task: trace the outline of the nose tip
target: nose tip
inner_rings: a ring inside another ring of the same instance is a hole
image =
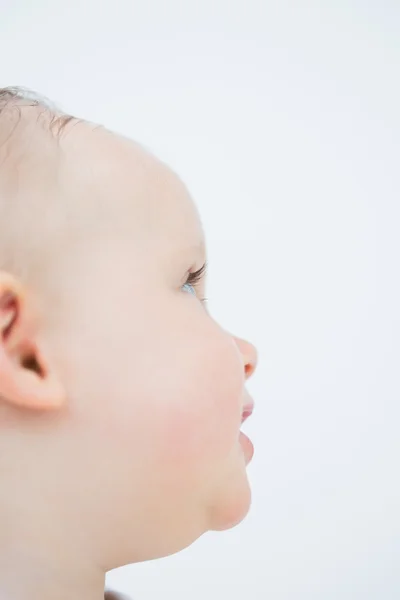
[[[248,380],[253,374],[257,367],[258,359],[258,353],[256,347],[251,343],[246,341],[242,341],[243,347],[244,364],[245,376]]]
[[[243,339],[233,336],[233,338],[243,358],[245,377],[246,380],[250,378],[253,374],[257,367],[258,361],[258,352],[255,346],[249,342]]]

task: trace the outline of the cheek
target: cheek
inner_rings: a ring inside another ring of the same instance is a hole
[[[155,408],[151,429],[161,453],[159,457],[162,461],[177,465],[181,468],[189,469],[196,465],[208,464],[212,461],[224,460],[237,442],[242,412],[243,380],[237,353],[229,338],[220,334],[203,345],[198,344],[192,349],[187,348],[178,361],[167,365],[158,372],[157,387],[153,389],[149,401]]]
[[[184,314],[186,302],[180,314],[165,314],[158,308],[153,310],[147,306],[147,319],[127,321],[122,329],[114,325],[106,328],[106,343],[90,343],[93,350],[90,360],[96,385],[96,394],[91,394],[95,406],[91,406],[90,419],[100,427],[105,445],[109,443],[117,450],[122,448],[132,462],[141,462],[144,468],[157,466],[168,467],[170,475],[174,468],[187,474],[195,468],[201,469],[212,462],[223,462],[238,442],[242,408],[244,373],[241,356],[233,338],[202,312],[193,319],[191,307],[190,314]]]

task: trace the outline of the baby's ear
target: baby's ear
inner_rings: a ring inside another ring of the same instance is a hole
[[[35,327],[37,320],[34,310],[22,285],[12,276],[7,273],[0,271],[0,401],[34,410],[53,409],[61,407],[65,401],[64,389],[48,362],[45,351],[38,339]]]

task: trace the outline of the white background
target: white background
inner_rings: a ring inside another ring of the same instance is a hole
[[[254,0],[85,1],[0,0],[0,85],[25,85],[49,96],[69,112],[103,124],[142,142],[180,174],[197,202],[205,226],[209,251],[208,306],[224,327],[253,341],[259,349],[260,365],[248,388],[256,400],[256,412],[244,427],[257,449],[248,473],[253,487],[253,506],[245,522],[228,532],[206,534],[188,549],[172,557],[115,570],[107,576],[107,584],[140,600],[340,600],[398,600],[400,596],[400,396],[399,373],[400,296],[399,292],[400,5],[396,0],[311,2]]]

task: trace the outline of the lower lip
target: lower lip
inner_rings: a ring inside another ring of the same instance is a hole
[[[241,431],[240,430],[239,441],[240,442],[245,458],[246,462],[246,466],[252,459],[254,454],[254,447],[250,439]]]

